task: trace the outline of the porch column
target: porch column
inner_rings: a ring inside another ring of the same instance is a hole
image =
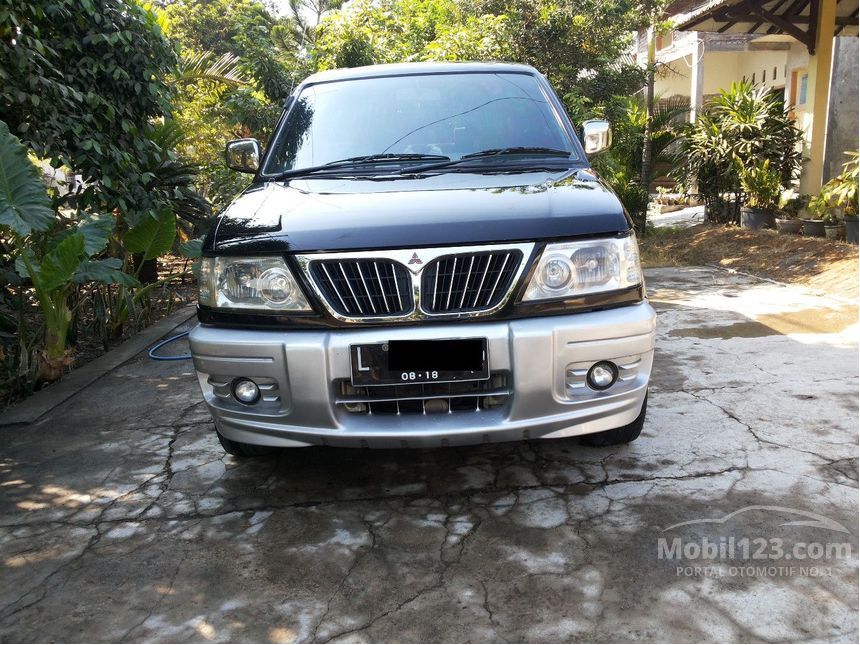
[[[816,31],[815,54],[810,56],[807,72],[807,95],[812,106],[811,125],[805,134],[804,155],[810,159],[804,165],[800,180],[800,192],[807,194],[815,194],[820,190],[822,183],[828,110],[837,0],[819,0],[818,23]]]
[[[689,118],[691,123],[694,123],[697,117],[702,111],[703,107],[704,87],[704,42],[700,34],[696,32],[693,44],[693,62],[690,75],[691,82],[690,91],[690,111]]]

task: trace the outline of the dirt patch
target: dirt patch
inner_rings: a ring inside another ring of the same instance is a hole
[[[854,245],[822,239],[779,234],[774,231],[754,231],[731,227],[702,224],[686,229],[656,229],[640,241],[643,265],[647,267],[700,265],[713,264],[746,272],[782,282],[803,285],[845,298],[854,299],[858,298],[858,248]]]
[[[784,312],[755,316],[758,322],[782,334],[797,333],[839,333],[858,322],[858,306],[847,306],[839,309],[832,309],[826,308],[801,310],[789,312]]]
[[[727,325],[709,326],[705,324],[695,327],[674,329],[669,332],[669,336],[717,339],[744,338],[754,338],[780,334],[815,333],[839,333],[858,322],[858,308],[854,306],[847,306],[839,309],[810,309],[757,316],[755,320],[750,320]]]

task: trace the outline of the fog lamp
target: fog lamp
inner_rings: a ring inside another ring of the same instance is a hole
[[[260,396],[260,391],[256,383],[249,379],[239,379],[233,383],[233,394],[235,399],[244,404],[250,405],[251,404],[256,403]]]
[[[606,361],[602,361],[593,365],[589,370],[587,374],[587,382],[590,388],[597,390],[604,390],[610,387],[616,382],[618,375],[617,367],[613,363]]]

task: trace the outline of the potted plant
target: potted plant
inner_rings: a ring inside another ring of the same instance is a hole
[[[825,232],[825,237],[830,240],[845,240],[845,226],[842,220],[843,214],[841,208],[832,207],[827,209],[823,217]]]
[[[742,228],[758,229],[775,227],[775,217],[779,202],[782,189],[781,180],[779,173],[771,169],[769,160],[765,160],[762,164],[752,167],[741,166],[740,171],[740,178],[741,186],[746,196],[746,205],[741,208],[740,224]]]
[[[858,244],[858,165],[858,152],[848,153],[849,159],[844,165],[842,173],[825,184],[821,191],[823,198],[833,209],[830,214],[833,225],[831,225],[832,231],[828,231],[828,237],[842,234],[846,240],[854,244]],[[841,215],[842,223],[837,222]]]
[[[784,234],[800,234],[803,223],[799,216],[802,209],[806,207],[809,199],[808,195],[799,195],[793,197],[783,198],[780,203],[780,209],[776,218],[776,226],[779,233]]]
[[[823,218],[829,207],[826,199],[819,193],[819,194],[809,198],[806,208],[804,209],[807,216],[802,218],[803,227],[802,230],[804,236],[815,237],[825,237],[825,227]]]

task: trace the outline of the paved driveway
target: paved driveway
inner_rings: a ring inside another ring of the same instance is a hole
[[[141,356],[104,377],[33,425],[0,428],[0,641],[610,641],[857,641],[857,308],[789,288],[704,269],[650,271],[648,284],[659,313],[660,336],[648,419],[642,438],[625,448],[593,449],[566,440],[421,451],[304,449],[250,462],[223,456],[187,363],[155,363]]]

